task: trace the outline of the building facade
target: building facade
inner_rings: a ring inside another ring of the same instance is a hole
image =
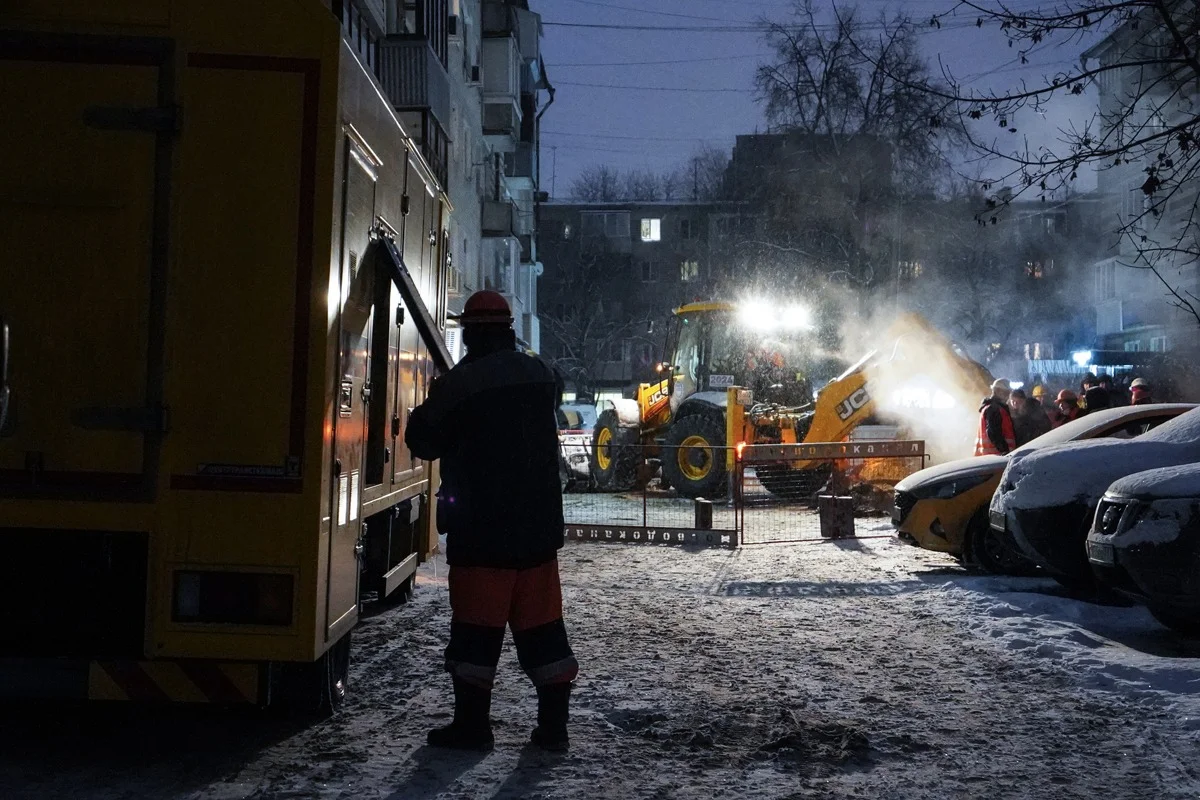
[[[661,357],[667,319],[674,308],[691,301],[729,298],[717,296],[726,279],[739,234],[750,224],[745,204],[735,202],[656,202],[598,203],[552,202],[541,207],[540,251],[545,267],[541,291],[543,353],[568,381],[568,391],[600,397],[627,394],[638,383],[652,378]]]
[[[1106,252],[1091,266],[1098,349],[1163,352],[1190,345],[1196,338],[1197,317],[1176,307],[1171,294],[1172,288],[1186,298],[1200,297],[1194,215],[1200,188],[1195,179],[1170,188],[1170,200],[1162,200],[1165,190],[1156,191],[1146,184],[1164,147],[1130,151],[1097,171],[1098,195],[1097,223],[1106,235]],[[1086,68],[1113,67],[1096,75],[1104,140],[1121,141],[1144,138],[1195,118],[1196,74],[1189,66],[1173,67],[1169,79],[1164,64],[1171,55],[1169,32],[1146,12],[1125,23],[1081,56]],[[1119,66],[1136,62],[1138,66]]]
[[[540,53],[541,17],[529,9],[527,0],[335,0],[334,9],[394,105],[401,121],[447,190],[453,210],[445,233],[430,233],[430,248],[439,248],[448,265],[447,310],[457,313],[471,292],[490,288],[505,295],[513,309],[518,340],[524,348],[537,352],[541,344],[537,302],[537,279],[541,272],[535,241],[540,117],[553,98]],[[452,323],[447,330],[447,343],[456,358],[462,355],[460,332]]]

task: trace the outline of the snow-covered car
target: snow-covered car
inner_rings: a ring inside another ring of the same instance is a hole
[[[595,405],[570,403],[561,405],[558,415],[560,450],[560,483],[564,491],[577,486],[587,487],[591,485],[590,459],[593,431],[597,417]]]
[[[1092,587],[1095,580],[1086,554],[1085,543],[1097,504],[1110,485],[1120,478],[1150,469],[1200,462],[1200,409],[1193,409],[1130,441],[1111,438],[1063,444],[1027,453],[1010,459],[990,506],[990,525],[998,530],[1010,534],[1024,555],[1064,585],[1076,588]]]
[[[1011,455],[1019,458],[1031,452],[1063,443],[1118,435],[1128,435],[1132,424],[1139,429],[1156,426],[1193,408],[1191,404],[1154,404],[1106,409],[1080,418],[1048,432],[1006,455],[992,455],[961,459],[933,466],[906,477],[896,487],[892,520],[899,537],[925,549],[949,553],[986,572],[998,574],[1023,571],[1028,565],[1007,537],[988,525],[988,506]]]
[[[1144,602],[1155,617],[1168,627],[1190,635],[1200,634],[1200,464],[1161,468],[1130,475],[1113,483],[1099,503],[1087,541],[1086,551],[1097,580],[1110,588]]]

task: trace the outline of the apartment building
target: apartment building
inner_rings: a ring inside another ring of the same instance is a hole
[[[334,0],[333,9],[395,106],[397,115],[448,192],[452,210],[446,231],[430,231],[428,246],[447,260],[449,280],[447,305],[451,313],[460,310],[467,296],[482,288],[503,293],[513,307],[517,336],[523,347],[537,352],[541,345],[537,301],[537,280],[541,272],[535,241],[540,117],[552,101],[552,90],[540,55],[541,17],[529,9],[528,0]],[[452,354],[462,356],[459,330],[451,324],[445,335]]]
[[[541,291],[544,353],[569,382],[568,390],[595,396],[621,395],[639,382],[651,379],[661,355],[666,323],[673,308],[690,301],[721,299],[740,235],[753,226],[745,203],[659,201],[600,203],[552,202],[541,207],[540,250],[546,268]]]
[[[1161,148],[1148,148],[1144,151],[1126,153],[1122,162],[1107,164],[1097,172],[1100,202],[1096,222],[1108,237],[1106,253],[1091,266],[1098,350],[1169,351],[1195,340],[1196,317],[1174,306],[1171,289],[1193,299],[1200,296],[1200,280],[1194,258],[1196,229],[1187,223],[1195,209],[1200,187],[1194,180],[1176,188],[1168,202],[1160,199],[1167,190],[1143,191]],[[1105,141],[1125,142],[1153,135],[1195,117],[1195,101],[1200,98],[1199,78],[1189,66],[1169,65],[1172,44],[1167,29],[1144,10],[1081,55],[1087,68],[1118,67],[1099,73],[1095,82],[1099,91],[1099,108]],[[1190,254],[1168,252],[1181,241]],[[1178,12],[1185,13],[1189,4],[1174,4]]]

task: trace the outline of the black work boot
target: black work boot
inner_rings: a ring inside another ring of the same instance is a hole
[[[454,678],[455,705],[453,721],[449,725],[431,730],[427,735],[427,742],[429,746],[464,750],[489,751],[494,748],[494,737],[491,729],[490,714],[491,691],[459,679]]]
[[[557,683],[538,688],[538,723],[531,736],[531,742],[545,750],[552,751],[566,751],[569,747],[569,738],[567,729],[569,698],[572,687],[571,683]]]

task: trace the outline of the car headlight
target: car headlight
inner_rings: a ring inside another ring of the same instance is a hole
[[[994,475],[986,474],[964,476],[930,484],[913,490],[912,494],[920,499],[950,499],[958,496],[988,481]]]

